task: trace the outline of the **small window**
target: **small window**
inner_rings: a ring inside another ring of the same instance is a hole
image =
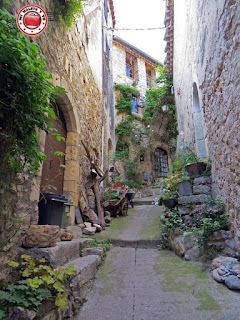
[[[157,177],[167,177],[168,173],[168,156],[165,150],[164,150],[160,148],[156,148],[154,155],[155,161],[155,170]]]
[[[132,105],[132,112],[134,113],[138,113],[137,102],[137,98],[136,97],[132,97],[131,101]]]
[[[131,78],[134,79],[135,77],[135,59],[136,61],[135,57],[128,53],[126,53],[126,75]]]
[[[147,87],[150,87],[152,84],[153,72],[154,72],[153,68],[147,65],[146,66],[146,77]]]

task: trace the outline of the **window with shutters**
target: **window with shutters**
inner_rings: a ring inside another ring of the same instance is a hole
[[[146,77],[147,87],[148,87],[152,86],[154,73],[154,69],[150,66],[146,64],[145,67],[146,65]]]
[[[135,77],[135,70],[136,58],[132,55],[128,53],[126,53],[126,75],[130,78],[134,79]]]

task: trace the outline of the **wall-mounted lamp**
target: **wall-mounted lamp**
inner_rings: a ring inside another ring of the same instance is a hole
[[[168,106],[167,105],[163,105],[162,107],[162,111],[165,112],[169,111],[168,110]]]

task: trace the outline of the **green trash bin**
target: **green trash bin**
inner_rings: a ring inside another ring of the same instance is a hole
[[[39,217],[38,224],[41,225],[58,225],[61,229],[62,225],[64,208],[64,203],[68,202],[68,199],[67,199],[62,195],[57,194],[53,193],[41,193],[40,196],[40,200],[38,204],[39,210]]]
[[[68,201],[64,202],[63,211],[62,223],[61,227],[64,228],[66,228],[68,225],[69,215],[70,211],[70,207],[74,205],[73,204],[71,200],[67,199],[67,200]]]

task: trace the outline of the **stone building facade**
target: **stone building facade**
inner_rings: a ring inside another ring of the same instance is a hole
[[[156,70],[155,70],[158,65],[161,65],[161,63],[144,52],[122,39],[114,35],[113,42],[113,78],[114,84],[121,84],[133,86],[139,90],[140,94],[140,98],[138,102],[137,113],[142,113],[142,108],[144,105],[146,90],[150,88],[155,86],[155,80],[157,76]]]
[[[231,228],[236,240],[236,250],[240,255],[240,234],[239,230],[240,224],[240,168],[239,164],[240,144],[240,110],[239,106],[240,96],[240,84],[239,79],[240,65],[239,60],[240,52],[239,31],[240,7],[237,0],[205,1],[193,1],[187,0],[181,1],[168,0],[166,15],[167,65],[170,72],[173,64],[173,74],[175,98],[177,107],[179,132],[178,149],[185,142],[195,149],[198,156],[202,158],[209,156],[212,166],[213,193],[215,198],[220,197],[226,204],[230,216]],[[174,55],[170,54],[173,49]]]
[[[112,0],[95,0],[84,4],[84,13],[68,31],[56,21],[49,20],[47,27],[43,33],[30,39],[37,43],[45,57],[48,70],[52,75],[52,83],[65,89],[54,105],[57,119],[54,125],[66,140],[62,145],[52,145],[51,137],[41,132],[39,137],[42,150],[49,149],[48,156],[39,173],[39,177],[33,180],[23,177],[22,182],[11,195],[15,202],[15,210],[12,214],[19,219],[24,220],[24,224],[20,226],[18,236],[12,238],[1,250],[1,264],[5,265],[7,260],[16,254],[16,246],[21,245],[21,239],[30,224],[38,224],[38,204],[40,192],[59,192],[72,201],[68,223],[72,226],[75,222],[75,211],[77,207],[84,208],[86,198],[84,184],[90,168],[90,164],[83,146],[82,142],[89,147],[90,151],[95,150],[99,155],[101,167],[108,167],[104,162],[110,146],[114,145],[114,120],[113,89],[111,59],[111,52],[112,38],[111,33],[107,32],[107,27],[113,28],[115,23],[113,4]],[[40,6],[48,12],[53,12],[52,2],[48,0],[36,0],[34,4]],[[14,15],[23,7],[33,2],[19,0],[10,9]],[[57,159],[53,156],[55,150],[64,152],[65,156]],[[52,171],[59,159],[65,167],[59,169],[59,162],[57,172]],[[54,181],[58,175],[58,182]]]
[[[113,78],[114,84],[126,85],[135,87],[140,93],[140,97],[136,98],[134,96],[132,101],[133,107],[132,112],[135,117],[134,126],[136,127],[135,142],[129,144],[129,153],[132,160],[136,161],[136,164],[139,169],[143,184],[150,185],[158,182],[158,178],[166,176],[167,172],[167,168],[171,161],[172,150],[170,150],[169,140],[166,134],[166,125],[168,121],[168,116],[164,115],[151,122],[151,126],[141,121],[144,110],[146,92],[150,87],[155,89],[156,85],[155,81],[158,75],[156,69],[161,63],[144,52],[122,39],[114,35],[113,42]],[[149,135],[145,135],[139,136],[139,130],[145,131],[147,127],[149,131]],[[116,115],[116,124],[120,123],[123,119],[123,115]],[[136,154],[138,154],[140,149],[145,150],[144,155],[141,155],[136,158]],[[118,168],[123,173],[119,165]],[[124,174],[122,174],[123,178],[124,180]]]

